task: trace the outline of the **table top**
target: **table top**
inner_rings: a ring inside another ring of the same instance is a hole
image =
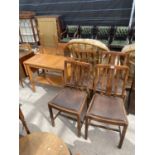
[[[70,155],[69,151],[67,147],[61,139],[55,135],[51,133],[41,132],[35,132],[33,133],[28,135],[24,137],[20,138],[19,145],[19,154],[22,155]]]
[[[25,61],[24,60],[24,64],[27,64],[34,67],[41,67],[45,68],[54,69],[64,70],[64,61],[69,59],[69,58],[62,56],[55,55],[49,54],[36,54],[36,55]]]

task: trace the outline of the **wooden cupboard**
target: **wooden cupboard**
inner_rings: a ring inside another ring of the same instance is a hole
[[[45,47],[56,47],[58,46],[58,42],[60,33],[59,18],[59,16],[36,16],[38,27],[39,34],[40,40],[40,44]]]

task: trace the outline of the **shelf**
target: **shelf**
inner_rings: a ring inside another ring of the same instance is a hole
[[[52,75],[48,76],[50,75],[47,75],[43,76],[38,76],[35,78],[35,82],[45,84],[54,86],[63,87],[63,80],[61,76]]]

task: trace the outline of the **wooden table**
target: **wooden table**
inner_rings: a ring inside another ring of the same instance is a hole
[[[41,83],[53,85],[57,86],[61,86],[63,85],[64,73],[64,61],[69,59],[69,58],[62,56],[53,55],[49,54],[36,54],[36,55],[25,61],[24,60],[24,65],[27,73],[29,77],[31,85],[32,85],[32,90],[35,91],[35,82],[39,82]],[[38,76],[35,78],[33,78],[33,75],[32,68],[40,68],[46,70],[50,70],[61,74],[61,76],[56,75],[51,77],[52,76]]]
[[[20,138],[19,145],[19,154],[22,155],[70,155],[70,153],[67,147],[61,139],[55,135],[50,133],[40,132],[34,132],[34,133],[27,135],[24,137]]]

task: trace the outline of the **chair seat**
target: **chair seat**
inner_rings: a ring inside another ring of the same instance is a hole
[[[105,39],[101,39],[101,43],[102,42],[107,45],[108,43],[108,39],[106,40],[107,39],[103,40]]]
[[[125,110],[124,106],[123,99],[119,98],[120,97],[106,96],[98,94],[95,94],[92,101],[92,106],[88,114],[89,115],[94,115],[98,117],[102,117],[102,118],[111,120],[127,122],[127,119]]]
[[[70,38],[64,38],[60,40],[62,41],[60,42],[64,42],[65,43],[70,41]]]
[[[80,109],[82,105],[82,104],[86,103],[84,102],[87,96],[87,93],[84,91],[83,91],[76,89],[67,87],[65,88],[59,93],[58,94],[50,103],[51,104],[53,104],[60,107],[60,108],[64,108],[69,109],[74,111],[78,111],[76,112],[80,111]]]

